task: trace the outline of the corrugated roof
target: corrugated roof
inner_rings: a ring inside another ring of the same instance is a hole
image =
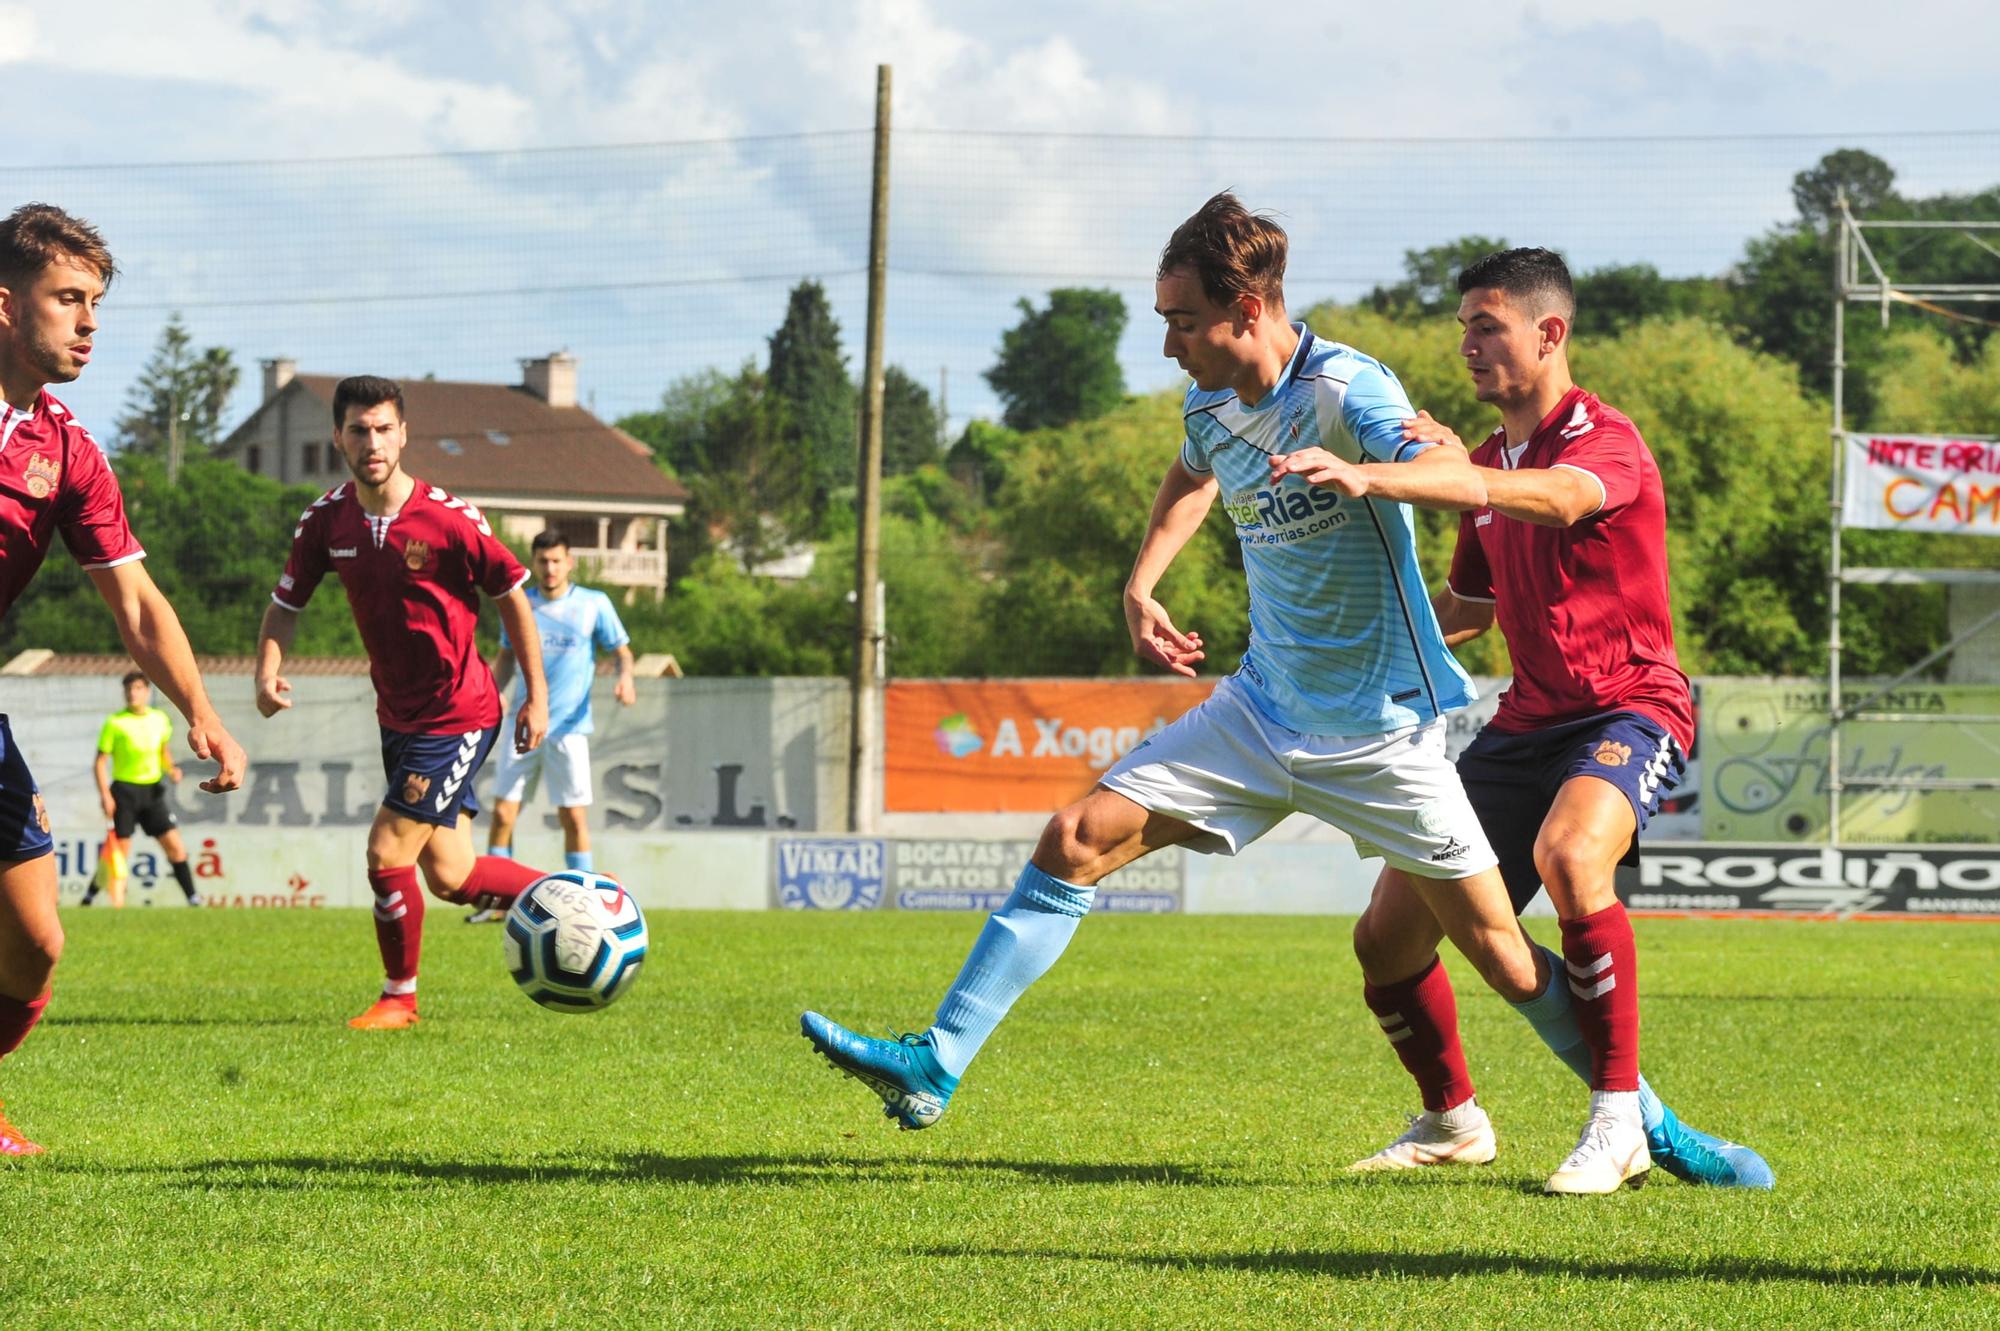
[[[458,494],[589,498],[668,505],[685,504],[690,494],[682,484],[657,470],[645,445],[579,407],[556,408],[519,386],[415,379],[401,381],[410,434],[402,466],[408,474]],[[337,376],[300,374],[291,381],[330,412]]]

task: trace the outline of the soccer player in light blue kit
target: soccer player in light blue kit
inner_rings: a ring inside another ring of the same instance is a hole
[[[1282,472],[1285,455],[1318,446],[1346,460],[1422,469],[1438,490],[1484,488],[1462,450],[1403,438],[1407,396],[1386,366],[1286,319],[1282,290],[1287,237],[1224,192],[1179,227],[1160,256],[1156,309],[1168,324],[1164,351],[1194,378],[1184,406],[1186,440],[1163,480],[1123,600],[1129,632],[1141,658],[1187,677],[1204,656],[1199,634],[1178,630],[1152,590],[1218,498],[1237,529],[1250,589],[1251,645],[1237,674],[1220,681],[1208,700],[1122,759],[1087,796],[1052,817],[1008,900],[990,917],[927,1031],[886,1041],[859,1035],[813,1011],[801,1016],[801,1032],[836,1068],[866,1083],[903,1128],[927,1128],[942,1115],[973,1057],[1017,998],[1061,955],[1105,875],[1164,845],[1232,855],[1296,810],[1349,831],[1360,850],[1400,870],[1462,954],[1559,1049],[1576,1041],[1573,1018],[1548,1014],[1559,979],[1518,926],[1492,851],[1444,750],[1444,714],[1473,700],[1472,685],[1447,651],[1418,570],[1410,510],[1400,502],[1347,498]],[[1497,1150],[1489,1119],[1470,1094],[1444,1116],[1459,1135],[1447,1154],[1454,1163],[1487,1163]],[[1612,1192],[1625,1180],[1573,1155],[1550,1181],[1552,1191]]]
[[[593,870],[586,811],[593,799],[588,738],[592,732],[591,693],[598,651],[615,652],[618,667],[613,696],[626,707],[635,702],[634,663],[628,636],[609,597],[600,591],[575,586],[571,581],[574,560],[565,537],[552,529],[535,536],[530,553],[536,583],[526,591],[540,636],[549,701],[549,731],[542,747],[522,755],[505,746],[496,767],[489,854],[511,858],[513,829],[530,779],[539,772],[557,809],[565,840],[565,868]],[[504,632],[494,674],[503,694],[515,670],[512,648]],[[503,919],[504,911],[481,911],[467,917],[469,923]]]

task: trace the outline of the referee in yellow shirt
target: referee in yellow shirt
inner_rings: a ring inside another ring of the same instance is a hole
[[[129,857],[129,841],[138,828],[157,839],[190,906],[201,905],[177,822],[169,808],[163,775],[177,783],[183,773],[172,761],[169,747],[173,726],[168,714],[150,706],[152,688],[143,673],[134,670],[123,677],[126,708],[108,716],[101,730],[94,770],[105,816],[111,819],[121,861]],[[122,873],[110,879],[107,889],[113,907],[124,905],[125,881]],[[95,879],[81,903],[91,905],[98,890]]]

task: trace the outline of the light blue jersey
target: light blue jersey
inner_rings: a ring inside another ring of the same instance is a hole
[[[549,738],[592,733],[591,686],[595,673],[595,655],[598,650],[612,651],[630,641],[609,597],[599,591],[572,585],[561,598],[549,601],[537,585],[526,588],[538,630],[549,699]],[[513,712],[525,702],[525,679],[516,690]],[[512,648],[503,627],[501,647]]]
[[[1445,645],[1416,560],[1412,517],[1406,505],[1372,499],[1354,500],[1291,475],[1275,488],[1269,482],[1270,457],[1317,445],[1351,462],[1406,461],[1430,445],[1404,441],[1400,422],[1415,413],[1394,373],[1373,359],[1295,325],[1301,341],[1278,384],[1254,407],[1246,407],[1232,391],[1189,390],[1184,407],[1186,438],[1180,459],[1193,474],[1217,476],[1223,508],[1235,523],[1249,585],[1250,643],[1239,672],[1260,710],[1286,728],[1311,734],[1363,736],[1424,722],[1473,702],[1476,691]]]

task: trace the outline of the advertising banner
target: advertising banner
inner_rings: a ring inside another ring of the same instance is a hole
[[[899,910],[992,912],[1004,903],[1036,843],[1028,839],[783,837],[772,840],[773,905],[786,910]],[[1161,914],[1182,911],[1185,900],[1185,851],[1169,847],[1112,874],[1099,885],[1093,912]]]
[[[1209,696],[1214,680],[1119,679],[1091,680],[894,681],[885,688],[886,812],[1048,812],[1081,797],[1120,756]]]
[[[1842,523],[1849,527],[2000,536],[2000,443],[1931,436],[1876,436],[1847,435]]]
[[[1704,758],[1703,839],[1709,841],[1794,842],[1824,839],[1828,815],[1826,687],[1810,681],[1717,679],[1704,680],[1700,726]],[[1842,770],[1847,779],[1987,777],[2000,768],[2000,725],[1917,721],[1889,722],[1856,720],[1842,725]],[[2000,803],[1990,791],[1853,790],[1843,793],[1843,839],[1867,843],[2000,841]],[[2000,687],[1920,685],[1895,689],[1873,704],[1878,710],[1915,715],[2000,714]],[[1857,682],[1847,694],[1857,700],[1869,687]]]
[[[2000,848],[1964,846],[1814,848],[1794,845],[1694,844],[1644,852],[1640,866],[1618,870],[1618,896],[1632,910],[1679,913],[1764,914],[1809,917],[1879,917],[2000,921]]]

